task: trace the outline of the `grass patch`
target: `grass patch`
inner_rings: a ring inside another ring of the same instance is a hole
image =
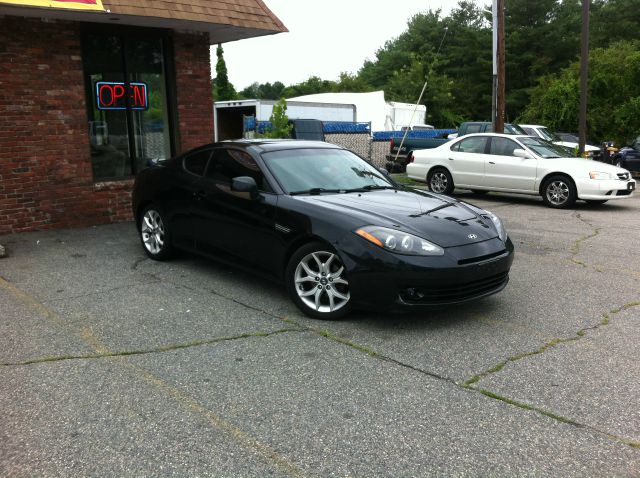
[[[335,335],[329,331],[325,329],[316,331],[317,334],[321,336],[350,347],[353,348],[370,356],[378,358],[379,354],[371,349],[351,342],[345,339]]]
[[[406,173],[398,173],[396,174],[392,174],[390,175],[393,180],[398,183],[407,186],[426,186],[426,184],[415,180],[408,177]]]

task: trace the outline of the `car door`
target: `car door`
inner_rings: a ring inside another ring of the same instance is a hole
[[[187,249],[193,249],[195,244],[192,211],[192,205],[201,180],[212,152],[211,148],[204,148],[189,153],[183,157],[176,173],[172,186],[164,188],[163,195],[165,208],[172,233],[172,240],[175,245]]]
[[[488,143],[488,138],[485,136],[476,136],[466,137],[465,137],[451,146],[448,157],[447,165],[452,174],[455,186],[482,186],[485,166],[484,156]]]
[[[530,192],[534,190],[536,178],[537,162],[536,158],[524,158],[513,156],[514,149],[525,149],[512,139],[498,136],[490,137],[489,154],[485,156],[485,186],[494,189],[499,189],[523,192]]]
[[[281,250],[284,246],[276,231],[275,226],[278,197],[273,191],[254,158],[244,150],[222,147],[214,149],[205,174],[198,186],[197,197],[193,207],[196,243],[196,248],[206,254],[219,256],[230,262],[254,266],[269,272],[274,272],[274,267],[279,267],[274,258],[281,255]],[[231,190],[232,177],[247,176],[254,178],[258,186],[259,197],[253,200],[248,193],[240,193]]]

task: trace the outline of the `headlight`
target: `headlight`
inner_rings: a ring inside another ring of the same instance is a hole
[[[611,175],[609,173],[603,172],[593,171],[589,173],[589,175],[590,179],[597,180],[607,180],[611,179]]]
[[[355,233],[370,242],[386,250],[400,254],[430,256],[440,256],[444,254],[444,249],[428,241],[417,236],[400,231],[383,227],[373,226],[366,226],[355,231]]]
[[[488,211],[485,211],[485,216],[489,218],[493,223],[498,233],[499,238],[504,242],[508,236],[505,228],[500,218],[494,214]]]

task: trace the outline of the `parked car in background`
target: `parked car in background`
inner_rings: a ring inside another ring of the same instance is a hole
[[[507,285],[509,270],[513,260],[513,245],[500,219],[490,212],[451,198],[401,186],[352,152],[325,142],[286,140],[244,140],[215,143],[198,148],[144,170],[136,176],[132,200],[133,211],[144,252],[154,260],[168,259],[174,247],[191,251],[283,281],[293,301],[305,314],[322,319],[337,319],[357,306],[368,308],[442,306],[473,300],[499,292]]]
[[[602,204],[611,199],[621,199],[631,197],[636,185],[629,172],[621,168],[583,158],[566,157],[564,149],[542,139],[529,136],[487,133],[468,135],[434,149],[414,152],[414,161],[407,166],[408,178],[426,182],[430,190],[438,193],[451,194],[455,188],[470,189],[478,193],[493,191],[540,195],[548,206],[554,208],[572,207],[578,198],[592,204]]]
[[[545,126],[537,125],[520,124],[519,126],[529,135],[541,138],[547,141],[549,141],[557,145],[566,147],[573,151],[579,146],[579,138],[576,138],[576,141],[567,141],[550,131]],[[600,148],[596,146],[585,144],[585,157],[596,160],[600,160],[602,157],[602,152]]]
[[[493,124],[490,122],[463,122],[458,129],[458,137],[460,137],[468,134],[489,132],[493,132]],[[518,125],[509,123],[505,123],[504,128],[504,134],[528,134]]]
[[[578,144],[579,142],[579,137],[578,135],[573,133],[555,132],[555,135],[560,138],[561,141],[566,142],[574,143]]]
[[[630,146],[626,146],[620,149],[612,158],[612,163],[617,166],[628,170],[635,175],[640,175],[640,136],[634,140]]]

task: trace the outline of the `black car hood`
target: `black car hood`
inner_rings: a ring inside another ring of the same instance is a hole
[[[367,225],[388,227],[412,233],[431,241],[442,247],[453,247],[483,241],[497,237],[497,233],[490,219],[484,218],[470,206],[449,197],[409,190],[380,190],[360,193],[325,194],[309,196],[297,196],[300,200],[333,210],[337,214],[350,215],[360,227]]]

